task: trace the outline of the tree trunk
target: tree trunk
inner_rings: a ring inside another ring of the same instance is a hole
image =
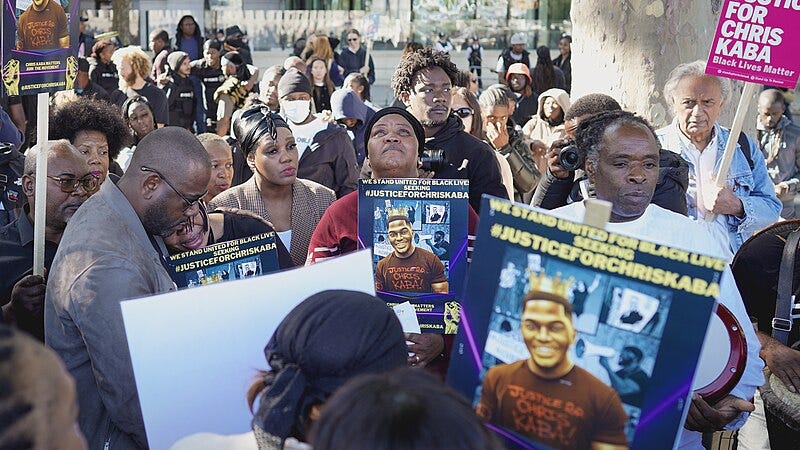
[[[131,0],[112,0],[113,17],[112,22],[112,29],[118,32],[120,41],[124,45],[132,44],[132,36],[130,30],[130,20]],[[141,14],[146,14],[143,10]]]
[[[623,0],[617,3],[604,0],[571,0],[571,16],[573,31],[572,58],[572,99],[594,92],[606,93],[618,100],[624,109],[635,112],[648,120],[657,128],[666,124],[672,119],[671,106],[666,104],[662,91],[669,72],[678,64],[699,59],[707,59],[719,16],[722,1],[666,0]],[[742,84],[735,83],[733,98],[729,99],[719,120],[722,125],[730,126]]]

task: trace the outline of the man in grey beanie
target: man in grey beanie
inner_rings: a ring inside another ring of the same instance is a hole
[[[358,176],[355,150],[345,129],[337,124],[328,122],[312,114],[311,97],[312,86],[306,76],[294,68],[290,68],[281,78],[278,84],[278,93],[281,113],[286,119],[297,143],[299,158],[299,165],[297,177],[314,181],[334,190],[338,198],[356,190]]]

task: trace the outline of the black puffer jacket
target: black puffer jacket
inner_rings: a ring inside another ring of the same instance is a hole
[[[679,155],[671,151],[660,150],[659,171],[659,177],[651,203],[685,216],[689,213],[686,201],[686,192],[688,185],[688,163]],[[555,178],[548,170],[537,187],[532,204],[545,209],[551,210],[583,199],[580,189],[580,182],[586,179],[585,174],[581,171],[576,172],[575,180]]]
[[[499,166],[494,151],[489,145],[464,131],[462,122],[456,115],[451,114],[444,126],[433,137],[428,139],[425,145],[426,149],[439,149],[444,150],[444,169],[436,172],[433,178],[440,179],[469,179],[469,203],[475,211],[479,212],[482,193],[508,199],[508,194],[502,182]]]

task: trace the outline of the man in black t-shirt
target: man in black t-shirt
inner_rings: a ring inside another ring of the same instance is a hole
[[[120,82],[120,89],[110,93],[111,102],[121,107],[127,99],[140,95],[147,99],[153,111],[157,127],[162,127],[170,124],[169,120],[167,99],[165,92],[146,80],[149,75],[152,65],[147,55],[139,47],[126,47],[116,51],[113,55],[112,59],[119,72]]]
[[[191,74],[199,79],[202,87],[204,104],[206,112],[206,128],[207,132],[216,132],[216,113],[218,105],[214,98],[214,94],[219,87],[223,84],[226,78],[221,65],[220,51],[222,44],[215,39],[211,39],[204,42],[203,51],[204,58],[196,60],[191,62]]]

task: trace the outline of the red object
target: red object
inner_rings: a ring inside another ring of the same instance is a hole
[[[728,395],[741,378],[746,365],[747,353],[747,345],[745,336],[739,323],[729,309],[722,304],[718,304],[715,313],[725,326],[731,346],[730,353],[724,369],[717,378],[704,387],[695,390],[705,401],[712,405]]]

